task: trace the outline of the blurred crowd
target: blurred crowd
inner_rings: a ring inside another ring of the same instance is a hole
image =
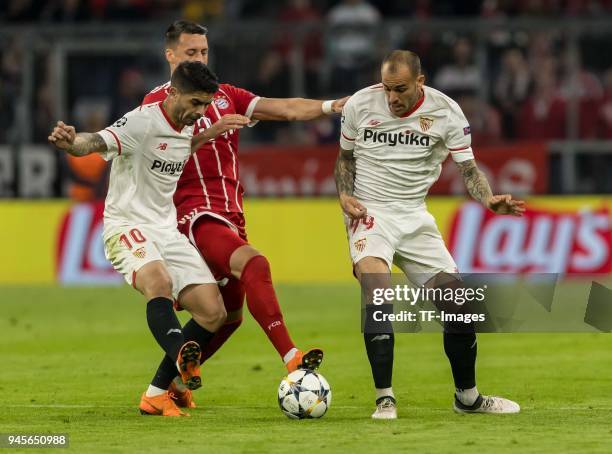
[[[283,1],[273,0],[3,0],[0,4],[0,20],[12,22],[37,21],[58,22],[93,21],[109,21],[165,19],[170,14],[178,13],[185,17],[200,21],[226,20],[230,19],[275,18],[283,5]],[[370,4],[384,17],[475,16],[519,16],[523,15],[538,16],[598,16],[612,11],[612,0],[407,0],[369,0]],[[329,14],[343,0],[312,0],[313,11],[321,15]]]
[[[227,40],[211,37],[211,64],[224,81],[237,84],[262,96],[283,97],[294,95],[323,98],[348,94],[377,81],[379,60],[390,48],[408,48],[420,54],[428,83],[458,100],[470,123],[475,144],[488,144],[517,139],[540,140],[573,138],[590,139],[612,139],[612,55],[592,49],[607,49],[612,43],[612,31],[593,40],[579,40],[578,52],[571,52],[562,30],[493,34],[484,42],[465,34],[450,32],[442,34],[405,32],[392,37],[387,36],[381,21],[407,16],[423,18],[438,16],[545,16],[598,15],[612,11],[612,0],[531,0],[437,1],[423,0],[401,1],[347,0],[333,1],[299,0],[272,1],[268,0],[181,0],[10,0],[0,3],[0,17],[9,22],[28,21],[70,22],[81,21],[156,19],[168,22],[168,11],[203,22],[214,29],[215,18],[267,18],[275,27],[266,27],[266,36],[256,40],[247,34]],[[167,67],[155,47],[148,57],[98,56],[93,55],[70,58],[67,72],[67,106],[69,119],[82,130],[97,130],[139,104],[144,94],[167,79]],[[11,126],[16,118],[26,44],[17,36],[0,45],[0,143],[11,142]],[[32,131],[33,142],[44,142],[57,111],[51,58],[46,51],[35,56]],[[250,131],[247,140],[259,142],[323,143],[337,141],[338,120],[324,119],[297,128],[286,124],[265,123]],[[299,55],[301,83],[296,90],[295,77],[296,51]],[[302,34],[293,33],[294,26],[308,24]]]

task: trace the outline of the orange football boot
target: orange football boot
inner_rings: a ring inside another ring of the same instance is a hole
[[[297,351],[294,356],[286,365],[287,369],[289,373],[296,371],[294,370],[303,369],[313,370],[318,369],[323,359],[323,350],[315,348],[304,353],[300,350]]]
[[[185,408],[196,408],[196,404],[193,400],[193,396],[191,390],[187,389],[184,391],[180,391],[173,381],[168,390],[168,391],[172,398],[175,402],[178,407]]]
[[[178,356],[176,364],[183,382],[188,389],[193,390],[201,388],[200,363],[201,348],[198,343],[194,341],[188,341],[182,346]]]
[[[189,414],[180,410],[172,398],[171,393],[165,392],[167,393],[152,397],[147,397],[145,392],[142,396],[139,407],[141,415],[152,415],[176,417],[185,416],[189,416]]]

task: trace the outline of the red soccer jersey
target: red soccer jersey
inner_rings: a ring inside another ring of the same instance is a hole
[[[230,220],[241,219],[243,226],[243,189],[239,181],[238,156],[239,131],[231,131],[220,136],[202,146],[189,160],[178,182],[174,200],[179,220],[188,215],[193,210],[213,212]],[[199,129],[204,128],[217,121],[222,115],[235,113],[250,117],[259,98],[249,91],[227,84],[220,84],[219,89],[214,96],[214,100],[196,126],[193,134],[197,134]],[[170,86],[169,82],[152,90],[143,100],[143,104],[147,104],[162,101],[166,98]]]

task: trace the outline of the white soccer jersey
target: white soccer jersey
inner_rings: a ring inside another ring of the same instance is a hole
[[[442,163],[450,153],[455,162],[460,162],[473,159],[470,128],[464,115],[457,103],[439,91],[424,85],[424,94],[411,111],[399,118],[390,111],[382,84],[361,89],[349,99],[343,110],[340,144],[343,149],[353,150],[356,163],[356,171],[354,195],[360,200],[385,202],[398,200],[422,203],[430,187],[439,177]]]
[[[113,160],[111,171],[109,188],[105,204],[104,219],[105,233],[112,227],[131,225],[149,225],[163,229],[176,229],[177,223],[176,210],[173,203],[173,196],[178,180],[191,153],[192,126],[187,126],[179,130],[172,122],[160,103],[155,103],[142,106],[128,113],[108,128],[98,132],[106,143],[108,150],[101,156],[106,160]]]

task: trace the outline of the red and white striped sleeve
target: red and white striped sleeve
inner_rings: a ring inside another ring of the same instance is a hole
[[[444,142],[451,155],[453,160],[458,163],[469,160],[474,158],[473,152],[471,146],[471,130],[467,120],[459,105],[453,101],[449,106],[449,114],[446,127]]]
[[[222,84],[221,89],[230,95],[234,105],[236,113],[250,118],[256,105],[260,98],[260,97],[249,91],[244,89],[227,84]]]

